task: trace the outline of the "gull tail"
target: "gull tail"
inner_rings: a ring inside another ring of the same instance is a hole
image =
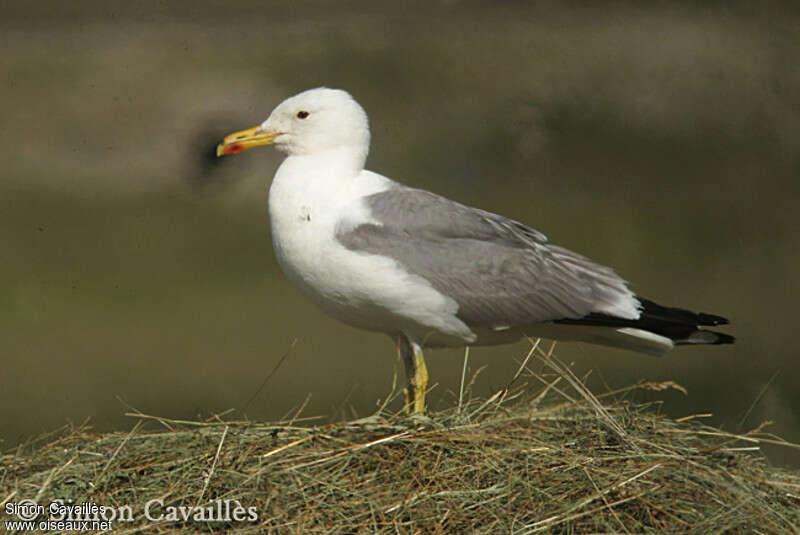
[[[730,323],[725,317],[704,313],[697,313],[678,308],[666,307],[645,299],[639,298],[641,306],[639,319],[624,319],[600,313],[592,313],[581,318],[558,320],[554,323],[569,325],[614,328],[615,336],[609,336],[603,345],[612,345],[650,354],[659,355],[677,345],[692,345],[697,344],[706,345],[731,344],[735,342],[735,338],[727,334],[701,328],[703,327],[724,325]]]

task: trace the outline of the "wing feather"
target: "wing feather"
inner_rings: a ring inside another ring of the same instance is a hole
[[[613,271],[569,250],[548,244],[543,234],[519,222],[485,211],[463,205],[426,191],[403,187],[395,187],[363,198],[374,222],[353,226],[344,224],[337,229],[336,238],[350,250],[391,257],[410,272],[427,280],[434,288],[455,300],[459,304],[458,317],[471,327],[509,327],[562,319],[575,319],[597,312],[628,318],[638,318],[638,302],[623,280]]]

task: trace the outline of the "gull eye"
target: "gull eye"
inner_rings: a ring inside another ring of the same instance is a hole
[[[308,117],[309,116],[309,112],[307,111],[300,111],[295,115],[300,119],[304,119]]]

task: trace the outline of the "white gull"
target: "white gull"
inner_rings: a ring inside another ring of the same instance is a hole
[[[395,341],[406,367],[409,383],[405,393],[409,413],[423,413],[428,376],[423,355],[424,347],[490,345],[513,342],[524,336],[587,342],[658,355],[680,344],[732,344],[734,337],[700,328],[728,323],[725,318],[658,305],[634,294],[614,271],[571,251],[548,243],[544,235],[520,222],[451,201],[427,191],[410,188],[364,168],[370,141],[368,118],[363,109],[346,91],[317,87],[282,101],[261,125],[229,135],[217,149],[217,155],[234,154],[251,147],[273,144],[287,156],[274,175],[269,194],[269,211],[274,251],[284,273],[327,313],[353,326],[389,334]]]

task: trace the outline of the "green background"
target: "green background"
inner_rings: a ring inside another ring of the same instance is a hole
[[[260,123],[284,97],[320,84],[349,90],[370,114],[374,142],[367,167],[406,183],[521,220],[561,244],[616,268],[640,294],[662,303],[728,316],[735,346],[682,348],[661,359],[578,344],[560,344],[556,351],[599,392],[638,381],[674,380],[689,389],[688,397],[676,392],[639,393],[635,400],[664,400],[663,410],[672,415],[714,413],[708,421],[737,432],[774,420],[771,430],[800,442],[800,379],[796,343],[800,255],[798,200],[800,192],[800,13],[788,3],[585,3],[581,2],[272,3],[242,2],[5,3],[0,24],[0,155],[0,436],[3,449],[72,420],[103,430],[130,427],[129,407],[170,418],[203,417],[232,407],[258,419],[279,419],[312,395],[303,414],[333,419],[370,413],[401,372],[389,338],[348,328],[316,310],[281,274],[272,254],[266,211],[267,188],[281,156],[267,148],[216,161],[210,151],[223,134]],[[472,349],[470,368],[485,366],[474,392],[487,396],[508,382],[528,346]],[[463,350],[429,352],[433,407],[450,406],[460,379]],[[295,338],[300,339],[276,374],[248,405],[249,400]],[[800,465],[800,456],[785,449],[769,449],[773,462]]]

